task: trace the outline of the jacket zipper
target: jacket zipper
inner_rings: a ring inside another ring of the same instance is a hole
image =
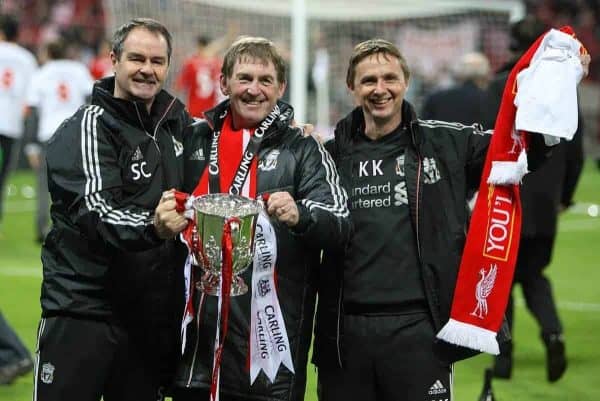
[[[172,107],[176,99],[174,98],[173,98],[161,117],[155,126],[154,131],[152,137],[155,142],[158,146],[156,139],[157,132],[162,122]],[[138,115],[139,117],[139,112]],[[159,151],[160,153],[160,148]]]
[[[174,97],[156,124],[152,135],[148,133],[142,120],[137,103],[133,102],[141,127],[143,128],[146,135],[152,139],[160,155],[161,151],[156,138],[157,132],[160,125],[168,113],[175,101]]]
[[[415,226],[416,230],[416,234],[417,248],[419,259],[421,259],[421,255],[420,232],[420,219],[419,221],[420,213],[420,208],[421,186],[420,179],[422,168],[422,161],[420,153],[417,153],[419,160],[418,164],[417,181],[417,195],[415,216],[416,222]]]
[[[338,361],[339,367],[342,368],[341,351],[340,327],[341,313],[342,294],[342,290],[340,286],[340,289],[338,297],[338,312],[337,317],[336,338],[336,342]]]
[[[411,125],[411,134],[413,142],[415,146],[418,159],[417,179],[417,183],[416,187],[417,189],[416,193],[415,216],[415,227],[416,235],[417,249],[418,255],[420,260],[422,260],[420,238],[419,220],[420,212],[421,185],[421,180],[420,180],[422,169],[422,158],[419,150],[417,146],[414,130]]]

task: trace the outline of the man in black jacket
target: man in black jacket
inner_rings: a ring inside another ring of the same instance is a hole
[[[456,85],[430,94],[425,100],[421,114],[421,118],[452,122],[456,122],[467,125],[478,123],[486,129],[493,128],[486,119],[488,114],[486,100],[486,89],[490,79],[490,66],[487,58],[483,53],[473,52],[466,54],[459,59],[455,68],[457,81]]]
[[[41,294],[42,318],[39,326],[34,399],[44,401],[155,400],[159,398],[159,387],[173,367],[176,352],[177,322],[174,310],[176,266],[173,260],[172,243],[163,239],[171,237],[186,224],[184,219],[172,219],[169,226],[153,226],[153,212],[163,192],[170,188],[180,188],[183,180],[182,131],[191,121],[182,103],[161,89],[166,78],[171,56],[171,35],[161,23],[148,19],[133,19],[119,28],[114,35],[111,57],[115,76],[97,82],[93,89],[91,105],[83,106],[60,126],[48,143],[47,154],[48,180],[52,202],[51,213],[53,225],[42,247],[43,278]]]
[[[294,110],[279,100],[286,89],[285,63],[271,41],[261,38],[244,37],[237,40],[228,50],[225,56],[220,79],[221,89],[230,98],[205,114],[206,120],[197,124],[184,137],[185,191],[200,195],[223,192],[242,195],[252,198],[268,195],[266,209],[274,235],[265,243],[275,245],[276,254],[269,254],[273,261],[267,280],[251,285],[263,267],[253,265],[241,275],[250,288],[246,294],[231,298],[227,336],[224,343],[219,379],[221,400],[256,400],[299,401],[304,399],[308,353],[311,337],[316,289],[316,275],[322,249],[343,249],[348,237],[349,225],[346,193],[339,185],[339,179],[331,157],[315,139],[302,136],[301,130],[290,126]],[[175,400],[208,400],[211,383],[217,380],[213,366],[218,299],[196,291],[193,301],[196,314],[187,329],[186,347],[177,375]],[[257,299],[268,293],[276,296],[266,307],[259,307]],[[168,200],[160,204],[174,206],[174,202]],[[199,283],[200,275],[193,279]]]
[[[376,39],[357,44],[349,62],[347,84],[358,107],[337,124],[334,140],[327,144],[340,173],[342,186],[347,190],[354,232],[345,253],[324,252],[320,278],[313,361],[319,367],[319,396],[321,401],[346,400],[413,401],[452,400],[452,362],[474,355],[471,350],[435,341],[436,332],[448,321],[457,274],[466,235],[467,211],[467,194],[478,187],[491,132],[482,132],[477,125],[471,126],[417,118],[411,105],[403,99],[410,79],[408,65],[397,48],[386,40]],[[531,150],[528,154],[529,167],[534,167],[544,155],[541,135],[533,135]]]

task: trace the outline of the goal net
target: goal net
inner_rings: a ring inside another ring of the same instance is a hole
[[[408,62],[412,72],[408,97],[418,108],[424,95],[433,88],[449,83],[453,64],[462,55],[471,51],[481,51],[489,57],[492,67],[498,67],[508,59],[508,21],[521,17],[520,1],[445,1],[372,0],[367,2],[355,0],[305,0],[306,22],[306,59],[302,60],[291,52],[293,38],[291,30],[296,14],[294,6],[299,0],[260,1],[224,0],[104,0],[108,18],[108,33],[131,17],[142,16],[155,18],[166,24],[175,37],[171,81],[176,74],[184,58],[194,50],[196,37],[201,34],[215,38],[222,37],[233,26],[239,34],[264,36],[279,44],[288,56],[291,69],[306,78],[302,88],[290,89],[306,92],[305,104],[293,106],[307,111],[302,118],[327,130],[353,107],[352,102],[345,85],[347,63],[354,45],[363,40],[377,37],[389,40],[398,45]]]

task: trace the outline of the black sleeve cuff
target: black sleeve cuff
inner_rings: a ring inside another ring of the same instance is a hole
[[[305,234],[308,230],[312,222],[310,212],[307,207],[298,202],[296,202],[299,214],[299,221],[295,226],[291,227],[291,231],[295,234],[300,235]]]
[[[163,239],[160,238],[157,233],[154,225],[153,223],[148,225],[147,224],[145,231],[145,236],[148,240],[150,244],[158,245],[159,244],[163,242]]]

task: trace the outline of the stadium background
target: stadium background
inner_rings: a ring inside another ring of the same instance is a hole
[[[316,123],[322,132],[329,132],[332,124],[353,107],[344,83],[347,60],[354,44],[371,37],[381,37],[395,42],[406,56],[413,74],[408,98],[419,107],[425,94],[451,83],[454,61],[468,51],[483,51],[488,57],[494,70],[508,60],[509,23],[533,11],[550,23],[559,20],[548,5],[563,3],[577,8],[577,13],[570,16],[578,34],[595,58],[590,76],[581,86],[581,103],[586,125],[586,152],[588,160],[576,197],[578,205],[562,216],[556,253],[550,270],[565,326],[570,367],[564,379],[551,386],[544,381],[544,354],[534,323],[526,313],[521,299],[517,308],[515,370],[511,382],[494,381],[497,398],[503,400],[595,400],[600,398],[600,390],[595,382],[600,374],[600,352],[596,346],[600,329],[600,296],[595,286],[600,274],[596,268],[600,235],[598,169],[598,124],[600,104],[600,73],[598,66],[600,44],[599,23],[592,6],[599,1],[502,1],[462,1],[372,0],[368,2],[353,0],[306,0],[303,8],[295,8],[301,0],[264,1],[198,0],[0,0],[0,12],[18,15],[23,26],[19,42],[34,51],[44,42],[62,34],[78,48],[77,56],[86,62],[91,59],[102,39],[119,25],[134,16],[152,17],[164,22],[174,35],[174,49],[169,88],[186,56],[193,52],[196,35],[203,34],[218,38],[233,30],[239,34],[259,35],[273,39],[288,56],[292,72],[289,99],[305,99],[301,105],[294,104],[305,121]],[[33,216],[35,194],[32,175],[22,168],[10,181],[7,191],[7,208],[0,239],[0,308],[33,351],[36,325],[39,317],[39,285],[41,277],[39,246],[34,243]],[[482,370],[491,361],[487,355],[456,365],[456,400],[475,400],[481,386]],[[0,400],[15,401],[30,399],[31,379],[23,378],[10,387],[0,387]],[[311,374],[306,400],[315,400],[314,378]],[[298,13],[306,16],[305,30],[298,29]]]

